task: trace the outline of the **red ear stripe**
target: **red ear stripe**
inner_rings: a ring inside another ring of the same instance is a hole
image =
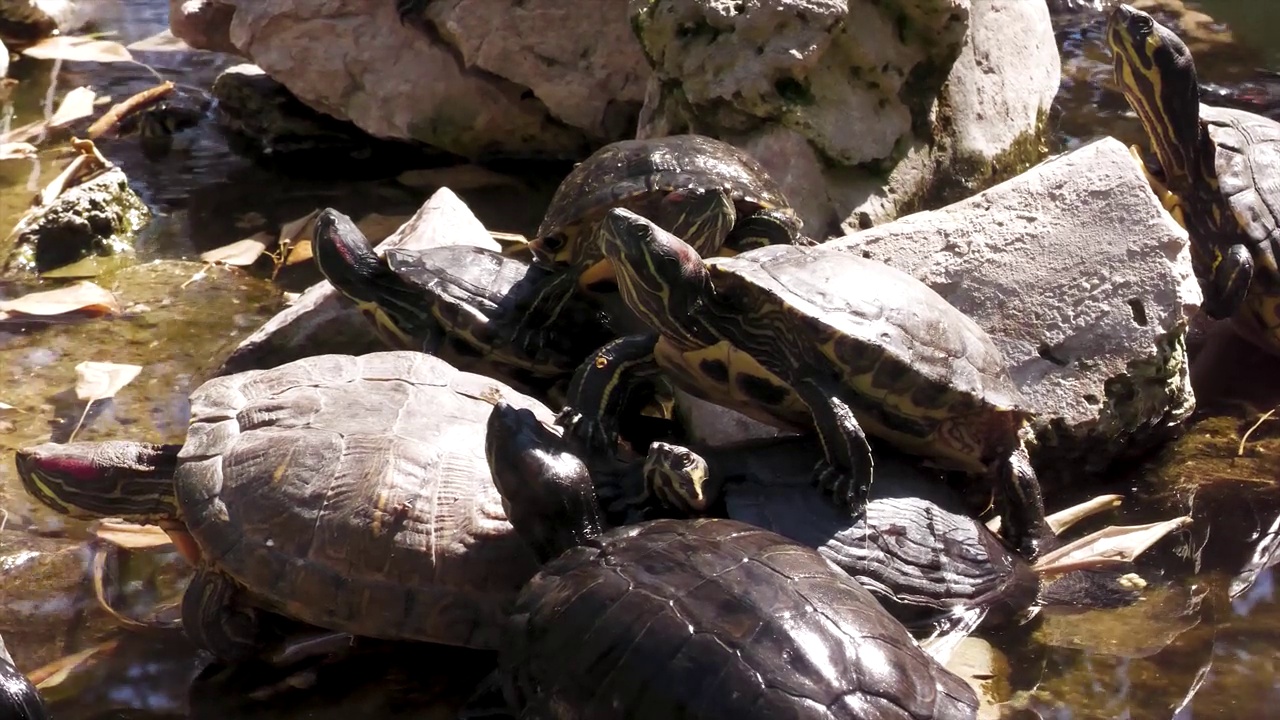
[[[40,474],[45,475],[51,474],[61,477],[68,477],[78,480],[93,480],[101,477],[101,472],[89,458],[68,456],[56,457],[48,457],[41,459],[31,456],[26,459],[27,467],[40,468]]]

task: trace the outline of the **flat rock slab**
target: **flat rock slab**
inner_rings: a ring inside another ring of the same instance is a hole
[[[1044,162],[1028,172],[959,203],[935,211],[919,213],[827,243],[824,247],[860,254],[898,267],[922,280],[987,330],[1009,359],[1011,374],[1037,418],[1037,464],[1067,460],[1096,472],[1126,454],[1137,453],[1163,438],[1195,409],[1184,345],[1188,314],[1202,298],[1191,269],[1185,231],[1164,211],[1126,147],[1115,139],[1105,138]]]
[[[333,353],[358,355],[387,349],[355,306],[343,297],[325,280],[305,290],[295,302],[272,318],[236,348],[212,376],[216,377],[252,369],[269,368],[304,357]],[[461,199],[448,188],[441,188],[397,231],[376,246],[375,250],[380,256],[389,248],[420,250],[451,245],[468,244],[499,251],[499,245]]]

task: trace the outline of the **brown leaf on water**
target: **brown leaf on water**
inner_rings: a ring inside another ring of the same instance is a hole
[[[2,418],[17,414],[21,412],[18,408],[9,404],[0,401],[0,418]]]
[[[252,236],[212,250],[207,251],[200,256],[201,260],[211,263],[219,263],[236,266],[245,266],[252,265],[266,250],[268,246],[274,242],[272,235],[266,232],[260,232]]]
[[[92,115],[94,111],[94,106],[97,95],[91,88],[81,86],[73,89],[64,96],[58,107],[48,121],[48,127],[53,128],[63,127],[75,121]]]
[[[291,243],[285,258],[284,264],[290,266],[300,263],[309,261],[313,259],[312,246],[312,241],[309,239],[301,239]]]
[[[166,29],[156,34],[144,39],[136,41],[128,45],[127,49],[134,51],[166,52],[183,51],[191,51],[191,46],[174,36],[170,30]]]
[[[90,402],[111,398],[121,389],[137,377],[141,370],[141,366],[106,362],[84,361],[75,366],[76,378],[75,391],[78,398]]]
[[[133,57],[125,46],[115,42],[84,37],[60,35],[47,38],[22,50],[21,54],[38,59],[108,63],[133,61]]]
[[[6,142],[0,144],[0,160],[27,159],[36,157],[37,153],[37,148],[29,143],[23,142]]]
[[[112,314],[119,314],[122,310],[120,303],[114,294],[89,281],[82,281],[52,290],[31,293],[9,300],[0,300],[0,320],[23,316],[47,317],[78,313],[96,316]]]
[[[282,225],[279,236],[280,243],[286,243],[298,239],[306,232],[306,237],[309,238],[314,231],[314,227],[308,228],[318,216],[320,209],[315,209],[306,215],[293,221],[291,221]]]
[[[166,532],[158,527],[143,525],[117,520],[100,520],[92,523],[88,529],[90,535],[107,543],[130,550],[153,549],[169,549],[173,547],[173,542]]]
[[[76,674],[77,671],[90,665],[98,654],[109,655],[119,643],[119,639],[113,639],[74,654],[59,659],[27,673],[28,678],[47,698],[52,693],[63,683]]]

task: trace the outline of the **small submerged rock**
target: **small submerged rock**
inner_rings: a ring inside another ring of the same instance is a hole
[[[1164,211],[1128,150],[1117,140],[1106,138],[1050,160],[1017,177],[969,199],[936,211],[920,213],[828,243],[827,247],[871,257],[912,273],[981,325],[1006,355],[1012,375],[1028,406],[1037,415],[1038,467],[1059,463],[1096,472],[1169,438],[1194,409],[1184,340],[1188,314],[1201,299],[1188,259],[1186,232]]]

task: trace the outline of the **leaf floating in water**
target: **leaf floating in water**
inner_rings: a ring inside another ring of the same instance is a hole
[[[0,143],[0,161],[4,160],[21,159],[28,159],[36,157],[37,151],[37,147],[25,142],[8,142],[4,143]]]
[[[2,418],[22,412],[16,407],[0,401],[0,418]]]
[[[122,310],[118,300],[114,294],[89,281],[82,281],[53,290],[32,293],[9,300],[0,301],[0,321],[18,316],[38,316],[43,317],[65,315],[72,313],[81,313],[94,316],[119,314]]]
[[[273,239],[269,233],[260,232],[252,236],[212,250],[207,251],[200,256],[201,260],[211,263],[219,263],[236,266],[245,266],[252,265],[266,250]]]
[[[97,662],[94,657],[102,653],[109,656],[119,643],[119,639],[112,639],[82,651],[59,659],[27,673],[29,679],[50,700],[55,699],[49,695],[79,671],[87,670],[92,664]]]
[[[53,36],[45,39],[21,51],[21,54],[38,59],[104,63],[123,62],[132,62],[133,58],[128,49],[119,43],[85,37],[69,36]]]
[[[91,88],[81,86],[73,89],[64,96],[58,107],[48,121],[47,126],[51,128],[60,128],[70,124],[75,121],[92,115],[94,111],[94,105],[97,95]]]
[[[100,520],[93,523],[88,529],[89,534],[104,542],[123,548],[131,550],[154,549],[172,549],[173,542],[166,532],[158,527],[142,525],[116,520]]]
[[[77,398],[91,402],[110,398],[137,377],[141,370],[141,366],[106,362],[83,361],[75,367],[77,379],[75,390]]]
[[[132,51],[155,52],[190,51],[191,47],[183,41],[172,34],[171,30],[167,29],[150,37],[128,44],[127,49]]]

